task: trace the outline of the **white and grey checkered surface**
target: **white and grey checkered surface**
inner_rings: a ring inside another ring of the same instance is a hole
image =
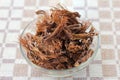
[[[0,0],[0,80],[61,80],[110,80],[120,80],[120,0]],[[23,30],[26,25],[35,17],[35,13],[34,12],[39,9],[49,9],[46,7],[52,6],[60,2],[64,3],[67,6],[72,8],[76,11],[80,12],[82,16],[81,18],[84,19],[86,18],[92,20],[94,25],[99,32],[101,37],[100,42],[100,47],[96,57],[94,61],[87,67],[78,73],[70,77],[66,78],[54,78],[45,76],[37,70],[30,67],[23,58],[19,49],[18,40],[21,30]]]

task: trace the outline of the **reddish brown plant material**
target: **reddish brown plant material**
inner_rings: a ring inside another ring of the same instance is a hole
[[[51,13],[49,14],[43,10],[40,10],[35,13],[38,15],[38,20],[36,24],[36,34],[35,34],[28,33],[19,39],[20,43],[24,48],[26,51],[27,57],[35,64],[41,67],[43,67],[49,69],[66,69],[74,67],[79,65],[84,62],[90,57],[91,57],[94,51],[90,48],[90,44],[91,45],[93,40],[93,36],[99,35],[95,32],[95,28],[93,27],[92,26],[88,32],[86,30],[90,27],[91,23],[92,22],[79,20],[76,18],[80,18],[80,14],[77,12],[71,12],[63,8],[62,9],[54,8],[55,9],[51,9]],[[42,14],[42,18],[41,16]]]

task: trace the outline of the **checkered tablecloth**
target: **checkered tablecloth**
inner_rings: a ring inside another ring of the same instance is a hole
[[[0,0],[0,80],[120,80],[120,0]],[[45,76],[37,70],[30,67],[25,60],[21,55],[21,53],[19,49],[18,40],[20,33],[29,22],[35,18],[35,11],[39,9],[48,9],[49,6],[53,6],[57,3],[59,3],[60,2],[64,4],[71,9],[71,7],[74,11],[78,11],[82,15],[81,19],[87,19],[91,20],[98,31],[99,31],[100,35],[100,47],[94,61],[88,66],[84,69],[78,73],[70,77],[64,78],[54,78]]]

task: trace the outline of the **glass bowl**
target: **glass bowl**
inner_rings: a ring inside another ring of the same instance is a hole
[[[48,76],[57,77],[64,77],[71,76],[75,73],[78,72],[87,66],[88,66],[89,63],[93,60],[97,53],[99,45],[99,36],[94,36],[93,42],[90,47],[94,50],[94,52],[90,58],[86,61],[80,64],[79,66],[71,68],[71,69],[57,70],[51,70],[43,68],[39,66],[38,66],[30,61],[26,54],[26,52],[22,46],[20,43],[20,49],[22,54],[25,59],[33,68],[37,68],[41,73]],[[32,21],[31,21],[25,28],[21,34],[21,37],[25,34],[29,32],[35,34],[35,30],[36,24],[37,19],[36,19]]]

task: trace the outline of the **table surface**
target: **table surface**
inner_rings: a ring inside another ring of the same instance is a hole
[[[120,80],[120,0],[53,0],[4,0],[0,0],[0,80],[61,80],[111,80]],[[65,4],[68,8],[78,12],[82,15],[81,19],[88,19],[92,21],[95,28],[99,31],[100,37],[100,47],[94,61],[88,66],[84,69],[78,73],[70,77],[64,78],[56,78],[45,76],[37,70],[30,67],[25,60],[21,55],[19,48],[18,42],[18,38],[21,32],[28,23],[36,17],[35,15],[35,11],[41,9],[47,9],[51,6],[53,6],[57,3],[61,2]]]

